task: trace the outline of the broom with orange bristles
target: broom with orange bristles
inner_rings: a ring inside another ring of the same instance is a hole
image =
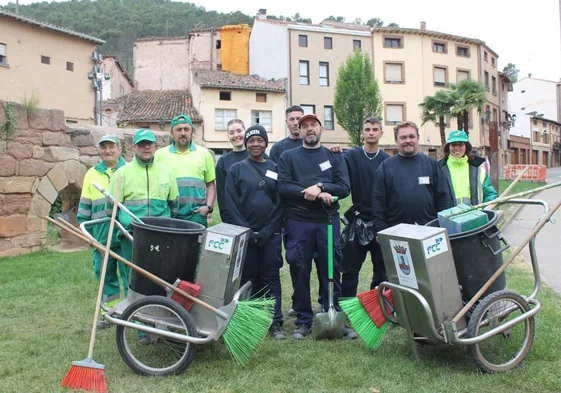
[[[363,292],[357,295],[357,297],[345,299],[339,301],[340,306],[346,314],[355,330],[368,347],[373,350],[379,347],[385,335],[388,326],[388,322],[382,312],[379,297],[378,289],[376,288]],[[389,306],[393,307],[393,298],[389,289],[382,294],[385,299],[386,310],[390,313]]]
[[[93,360],[93,351],[95,342],[97,327],[97,322],[99,315],[103,292],[103,290],[111,244],[115,221],[118,208],[118,204],[114,204],[109,228],[108,235],[101,272],[98,292],[93,321],[87,358],[81,361],[73,361],[70,369],[63,380],[61,386],[72,389],[78,389],[103,393],[107,393],[108,389],[104,373],[105,366]],[[121,189],[121,184],[118,185],[116,199]]]

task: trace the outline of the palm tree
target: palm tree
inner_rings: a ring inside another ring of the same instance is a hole
[[[467,79],[451,85],[452,93],[454,97],[454,104],[451,109],[451,115],[457,119],[458,129],[465,131],[469,136],[469,114],[471,110],[476,109],[480,112],[482,112],[484,106],[487,102],[486,89],[482,83]]]
[[[439,90],[432,96],[426,96],[423,101],[419,106],[422,110],[422,125],[429,121],[438,122],[440,131],[441,142],[442,146],[446,143],[446,139],[445,128],[446,118],[450,116],[455,103],[455,98],[451,90]]]

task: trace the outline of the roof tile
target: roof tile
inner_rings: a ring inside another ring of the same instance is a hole
[[[224,88],[237,90],[263,91],[285,93],[285,79],[267,80],[256,75],[240,75],[225,71],[203,70],[195,70],[195,77],[201,87],[212,88]]]

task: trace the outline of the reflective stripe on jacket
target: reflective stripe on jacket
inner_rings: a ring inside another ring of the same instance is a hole
[[[109,186],[109,191],[112,195],[116,195],[116,190],[120,179],[123,179],[119,200],[122,203],[134,214],[139,218],[148,216],[159,217],[175,217],[177,213],[177,206],[178,190],[174,175],[170,168],[161,163],[139,163],[135,155],[132,161],[117,171],[111,179]],[[132,217],[131,217],[120,209],[118,217],[120,223],[129,231]],[[112,204],[108,201],[105,208],[110,212],[112,208]]]

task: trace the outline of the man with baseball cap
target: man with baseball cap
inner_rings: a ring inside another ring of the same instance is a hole
[[[77,215],[78,223],[107,217],[105,206],[105,196],[92,185],[96,183],[107,190],[110,179],[117,170],[127,164],[121,156],[122,152],[119,136],[107,134],[102,137],[98,143],[101,162],[89,169],[84,177]],[[124,295],[126,297],[129,281],[129,268],[109,256],[103,292],[103,301],[110,307],[120,301],[119,274],[123,283]],[[106,244],[108,234],[109,222],[92,226],[92,234],[96,240],[102,244]],[[94,247],[93,252],[93,260],[95,276],[99,282],[103,255]],[[120,244],[114,235],[111,245],[112,250],[120,254]],[[110,326],[105,320],[98,322],[98,329],[102,329]]]
[[[303,139],[303,146],[286,151],[281,155],[278,163],[279,173],[279,192],[287,204],[286,223],[285,227],[287,236],[286,257],[287,263],[299,266],[299,272],[294,290],[294,308],[297,314],[296,329],[292,335],[294,339],[304,339],[311,331],[313,316],[310,295],[310,276],[313,254],[317,253],[317,267],[322,289],[322,298],[324,311],[328,309],[327,260],[327,221],[331,220],[334,232],[333,239],[335,303],[338,308],[337,299],[340,295],[340,280],[339,265],[341,257],[340,238],[340,228],[338,214],[339,203],[333,201],[333,197],[344,198],[350,194],[350,188],[347,169],[341,154],[333,153],[321,145],[320,141],[324,129],[318,117],[314,113],[300,117],[299,126]],[[349,337],[352,329],[345,328],[345,337]]]
[[[276,300],[274,317],[270,332],[275,339],[285,339],[286,335],[282,329],[283,319],[281,304],[281,287],[279,270],[282,266],[281,241],[280,231],[284,214],[284,207],[278,194],[277,179],[277,166],[274,162],[265,159],[264,155],[268,144],[268,137],[265,128],[260,125],[254,125],[245,131],[244,142],[249,154],[248,158],[232,165],[226,177],[225,198],[231,224],[252,228],[242,272],[242,277],[240,285],[248,281],[252,281],[254,294],[269,293]]]
[[[172,171],[165,164],[154,161],[154,155],[156,148],[156,136],[150,129],[140,129],[135,134],[133,139],[135,156],[132,161],[114,174],[109,185],[109,193],[115,195],[119,183],[122,179],[119,201],[125,205],[133,214],[140,218],[148,216],[155,217],[176,217],[178,192],[177,183]],[[132,261],[132,244],[127,238],[121,237],[122,256],[127,260]],[[130,224],[133,218],[119,209],[118,220],[129,233],[132,229]],[[114,205],[108,200],[105,208],[110,212]]]
[[[172,145],[158,149],[156,153],[156,160],[165,164],[172,170],[177,182],[179,193],[177,218],[192,221],[207,226],[207,221],[212,212],[216,194],[214,159],[206,148],[194,144],[193,135],[195,131],[190,117],[183,114],[174,117],[171,122],[171,133],[173,140]]]

